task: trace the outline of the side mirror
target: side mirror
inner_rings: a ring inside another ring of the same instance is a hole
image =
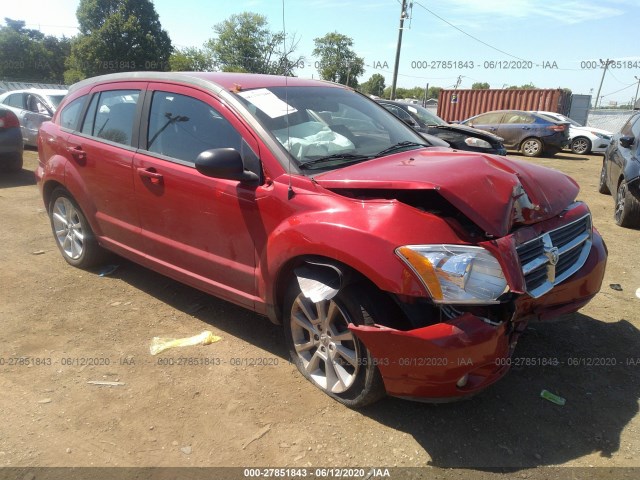
[[[209,177],[239,181],[243,183],[253,184],[257,185],[260,181],[258,176],[253,172],[245,170],[242,158],[239,152],[232,148],[220,148],[203,151],[199,154],[195,162],[196,170],[202,174]]]
[[[619,142],[621,146],[625,148],[629,148],[633,145],[635,138],[632,136],[624,136],[619,138]]]

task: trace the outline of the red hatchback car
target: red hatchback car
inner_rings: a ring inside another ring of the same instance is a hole
[[[347,406],[360,407],[385,395],[441,401],[464,397],[478,392],[505,375],[517,340],[529,320],[546,319],[580,309],[599,291],[608,255],[586,205],[576,200],[579,188],[572,179],[554,170],[493,155],[430,147],[425,139],[370,99],[344,86],[324,82],[274,76],[222,73],[160,73],[138,72],[95,77],[73,85],[51,122],[43,124],[39,136],[39,165],[36,174],[59,250],[69,264],[84,268],[101,262],[105,249],[209,293],[255,311],[282,325],[290,354],[301,373],[322,390]]]

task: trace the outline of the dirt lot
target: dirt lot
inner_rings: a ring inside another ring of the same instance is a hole
[[[640,299],[635,294],[640,285],[640,231],[618,228],[612,220],[613,198],[596,193],[602,157],[564,154],[534,162],[570,173],[582,186],[580,197],[591,206],[595,224],[607,241],[610,257],[602,292],[579,313],[551,323],[531,325],[518,346],[516,358],[558,358],[560,366],[517,366],[507,377],[481,395],[464,402],[435,406],[389,398],[363,411],[352,411],[328,398],[301,377],[287,359],[280,328],[250,312],[208,296],[121,259],[118,270],[106,277],[69,267],[57,251],[33,175],[37,154],[32,151],[25,153],[25,168],[20,174],[0,177],[0,296],[0,408],[3,418],[0,437],[0,467],[162,466],[443,467],[424,470],[433,478],[462,478],[451,467],[465,468],[479,478],[491,467],[514,467],[519,478],[528,478],[537,466],[606,467],[640,467],[640,330]],[[148,354],[152,336],[189,337],[207,328],[223,338],[216,344],[172,350],[156,358]],[[566,397],[566,406],[558,406],[539,397],[542,388]],[[87,381],[120,381],[118,386],[98,386]],[[200,364],[177,365],[182,357],[195,358]],[[613,290],[609,284],[620,284],[622,291]]]

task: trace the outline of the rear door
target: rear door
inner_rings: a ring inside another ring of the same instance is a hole
[[[86,213],[95,218],[98,235],[115,250],[140,250],[139,221],[135,203],[132,167],[134,151],[137,140],[137,128],[133,128],[138,124],[145,82],[124,82],[115,84],[101,85],[91,91],[91,97],[82,123],[79,129],[71,132],[67,141],[67,155],[72,165],[67,175],[69,182],[75,182],[86,197],[90,211]]]
[[[255,276],[255,247],[251,233],[259,224],[255,198],[256,187],[247,186],[237,181],[209,178],[196,171],[194,162],[200,152],[216,148],[233,148],[257,161],[258,143],[248,130],[227,108],[211,95],[193,88],[160,84],[149,84],[145,109],[148,126],[142,128],[139,151],[134,157],[134,181],[137,207],[140,217],[145,252],[156,267],[179,280],[249,307],[253,307],[256,289]]]

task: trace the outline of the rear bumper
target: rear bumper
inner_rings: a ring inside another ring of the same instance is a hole
[[[360,326],[350,325],[350,329],[368,348],[383,378],[388,395],[431,401],[449,401],[478,393],[504,376],[509,369],[510,361],[518,338],[530,320],[543,320],[576,311],[582,307],[599,291],[605,271],[607,251],[600,235],[594,230],[592,248],[588,259],[580,270],[545,295],[536,299],[523,294],[515,302],[515,313],[510,321],[496,325],[468,312],[452,320],[408,331],[401,331],[378,325],[370,326]]]

